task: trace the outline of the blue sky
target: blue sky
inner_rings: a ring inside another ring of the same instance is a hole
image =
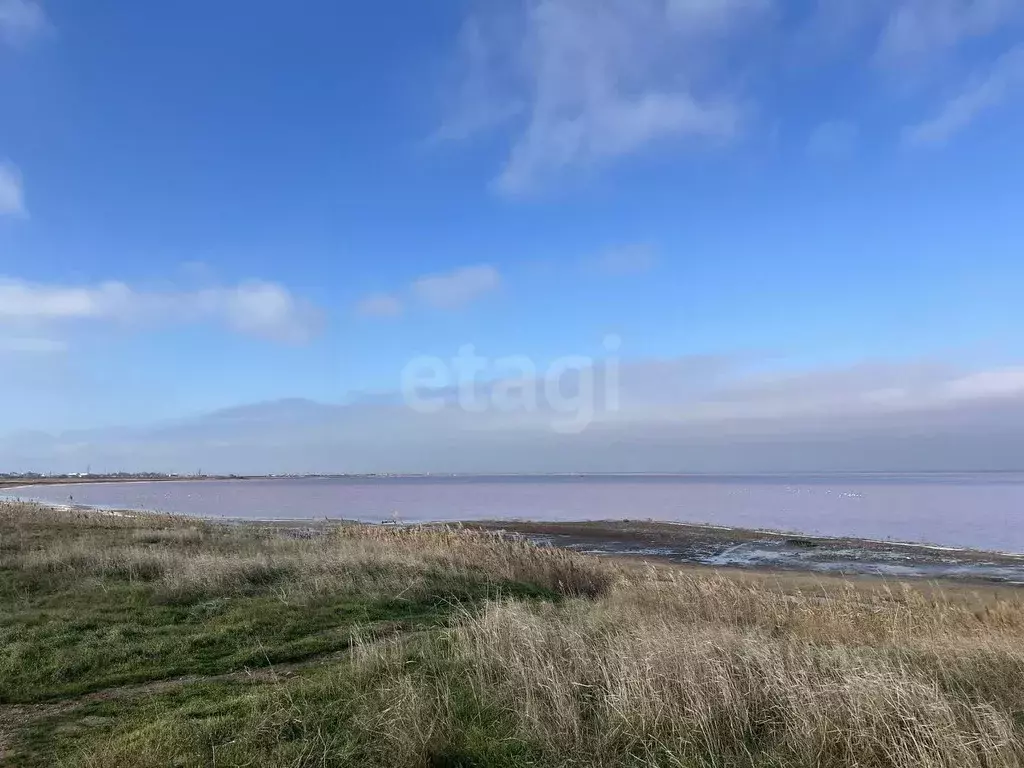
[[[467,343],[491,358],[526,354],[541,368],[563,355],[601,356],[605,334],[618,334],[625,364],[716,356],[740,361],[759,376],[807,376],[871,366],[945,365],[962,377],[989,376],[998,394],[1023,390],[1024,248],[1024,6],[1017,0],[542,0],[351,5],[311,0],[299,8],[249,1],[151,3],[0,0],[0,394],[6,403],[0,433],[86,429],[190,418],[223,407],[293,397],[338,404],[362,392],[394,392],[407,361],[423,353],[449,358]]]

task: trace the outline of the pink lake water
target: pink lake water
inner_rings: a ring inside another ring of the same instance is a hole
[[[1024,474],[989,473],[981,474],[754,476],[559,476],[332,478],[116,483],[10,489],[5,496],[102,508],[149,510],[215,518],[295,520],[337,518],[376,522],[397,518],[401,522],[470,520],[477,519],[583,520],[625,519],[701,523],[733,527],[779,530],[826,536],[847,536],[1024,553]]]

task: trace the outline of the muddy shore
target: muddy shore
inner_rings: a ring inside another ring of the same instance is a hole
[[[531,522],[487,521],[464,523],[466,527],[515,533],[537,542],[589,553],[713,567],[812,572],[852,576],[874,576],[898,578],[947,579],[966,582],[1024,585],[1024,556],[926,545],[861,540],[849,538],[820,538],[801,535],[693,525],[623,520],[590,522]]]

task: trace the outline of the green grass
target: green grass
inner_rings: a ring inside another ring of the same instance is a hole
[[[282,766],[332,768],[656,768],[1018,768],[1024,764],[1024,601],[1013,590],[969,590],[622,565],[482,533],[456,530],[342,527],[313,534],[254,526],[224,527],[171,518],[87,515],[0,503],[0,765],[83,768],[181,766]]]
[[[351,595],[322,596],[301,604],[288,604],[271,595],[222,596],[169,605],[154,600],[152,587],[106,579],[35,595],[13,610],[3,609],[0,618],[0,703],[43,701],[129,683],[187,675],[213,675],[250,667],[297,660],[346,648],[352,627],[397,623],[407,627],[441,621],[453,605],[446,600],[363,600]],[[0,581],[11,582],[12,573],[0,571]]]
[[[158,520],[155,532],[146,528],[154,522],[94,519],[76,526],[52,515],[38,520],[8,519],[0,532],[0,607],[0,704],[39,702],[126,684],[190,675],[215,675],[246,668],[299,660],[344,649],[354,627],[391,631],[442,624],[454,607],[501,595],[553,597],[551,589],[430,563],[397,563],[389,570],[360,552],[335,573],[319,574],[314,585],[303,582],[313,571],[334,569],[347,553],[336,554],[329,533],[314,541],[284,539],[262,530],[203,527],[197,536],[169,536],[168,531],[193,531],[185,522]],[[221,566],[246,561],[252,548],[280,548],[275,562],[238,580],[235,569]]]
[[[170,755],[177,766],[239,765],[336,766],[392,765],[392,759],[404,760],[402,744],[379,732],[367,718],[367,706],[384,713],[392,702],[383,696],[367,703],[365,693],[369,681],[342,664],[334,663],[284,681],[197,683],[141,699],[94,702],[72,712],[40,720],[22,735],[30,757],[22,765],[116,766],[166,766]],[[512,724],[499,709],[481,704],[470,689],[452,692],[450,722],[415,757],[422,765],[500,768],[546,764],[540,747],[517,738]]]
[[[16,722],[7,729],[8,764],[23,765],[73,761],[99,748],[128,750],[146,764],[136,740],[159,731],[168,737],[152,740],[153,749],[173,749],[187,764],[206,765],[223,732],[250,731],[254,707],[266,705],[266,690],[285,695],[286,689],[266,681],[283,667],[289,677],[307,662],[344,670],[336,661],[356,636],[364,640],[445,627],[454,613],[491,598],[558,599],[558,584],[530,584],[466,562],[453,562],[449,553],[414,551],[406,537],[331,531],[304,537],[255,527],[222,527],[164,518],[119,518],[58,512],[28,505],[5,505],[0,511],[0,730],[5,711]],[[258,681],[245,682],[248,670],[263,671]],[[286,684],[304,692],[305,678]],[[126,741],[111,738],[111,731],[126,735]],[[166,764],[155,752],[152,764]]]
[[[0,704],[39,702],[127,684],[182,676],[223,674],[241,669],[297,661],[347,648],[353,628],[389,632],[435,626],[446,621],[453,608],[502,594],[551,598],[551,591],[513,582],[494,584],[468,578],[446,577],[408,597],[371,597],[343,592],[308,595],[289,602],[268,587],[253,594],[204,595],[168,603],[153,585],[109,577],[81,579],[27,579],[15,569],[0,568]]]

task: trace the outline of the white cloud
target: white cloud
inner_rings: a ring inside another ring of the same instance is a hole
[[[416,279],[408,287],[407,292],[412,300],[429,308],[439,310],[451,310],[460,308],[497,289],[501,282],[501,275],[493,265],[482,264],[459,268],[447,273],[426,275]],[[404,291],[400,293],[377,293],[366,296],[356,303],[353,311],[360,316],[383,318],[400,316],[405,310]]]
[[[772,9],[772,0],[666,0],[668,21],[674,26],[691,34],[719,33],[728,30],[745,17],[764,14]]]
[[[813,130],[808,140],[807,151],[810,156],[824,159],[842,157],[853,151],[859,139],[859,129],[857,125],[848,121],[829,121],[820,124]]]
[[[359,301],[356,306],[356,313],[365,317],[396,317],[402,314],[404,309],[402,300],[394,295],[386,294],[373,294]]]
[[[498,288],[500,284],[500,275],[493,266],[484,264],[460,268],[449,273],[425,276],[415,281],[411,287],[412,294],[420,301],[428,306],[438,309],[451,309],[458,308]]]
[[[122,283],[110,282],[88,287],[47,286],[14,280],[0,280],[0,319],[33,320],[55,320],[121,316],[128,311],[135,298],[130,289]]]
[[[765,18],[768,0],[526,0],[518,15],[509,15],[507,5],[498,20],[478,14],[467,23],[471,42],[463,42],[462,103],[445,125],[460,125],[461,131],[447,130],[448,135],[465,135],[473,125],[482,128],[521,113],[506,163],[494,182],[497,190],[511,194],[525,193],[572,170],[596,166],[637,151],[660,140],[690,136],[708,139],[728,138],[736,132],[741,114],[739,102],[718,75],[718,54],[721,41],[732,32]]]
[[[641,243],[633,243],[610,248],[602,253],[593,261],[592,266],[595,271],[610,276],[622,276],[639,274],[650,271],[655,265],[657,261],[656,250],[650,245]]]
[[[871,45],[877,45],[877,37],[885,22],[886,16],[893,8],[894,0],[816,0],[808,16],[797,23],[794,41],[796,53],[800,55],[810,55],[816,58],[822,55],[828,56],[847,52],[854,43],[861,42],[868,35],[872,36]]]
[[[502,57],[507,55],[512,45],[495,46],[492,42],[495,36],[503,35],[502,16],[494,19],[473,16],[464,21],[459,34],[457,59],[460,71],[456,78],[455,92],[451,94],[449,108],[435,138],[446,140],[461,140],[505,122],[524,111],[525,105],[508,79],[511,68],[510,63]]]
[[[904,138],[909,143],[919,145],[930,145],[943,144],[972,123],[983,113],[1000,105],[1018,91],[1024,91],[1024,45],[1015,48],[997,60],[985,74],[976,77],[962,91],[945,103],[936,116],[905,131]]]
[[[685,138],[694,146],[719,145],[749,128],[756,118],[777,124],[772,102],[788,89],[775,87],[832,57],[840,81],[859,82],[869,69],[878,95],[849,91],[848,119],[836,121],[823,114],[806,146],[809,157],[835,157],[852,151],[864,129],[889,128],[876,99],[892,110],[892,98],[935,104],[973,68],[987,73],[965,84],[936,119],[908,132],[907,140],[940,141],[1007,96],[1013,86],[1014,56],[995,57],[1024,26],[1023,0],[817,0],[795,4],[772,0],[518,0],[514,4],[478,1],[461,30],[459,41],[460,78],[438,136],[462,140],[480,131],[494,129],[505,147],[491,188],[509,195],[525,195],[597,170],[647,149],[678,147]]]
[[[25,205],[22,178],[20,173],[16,166],[8,162],[0,161],[0,215],[25,216],[27,212]]]
[[[578,112],[558,115],[558,109],[534,115],[530,128],[514,147],[506,165],[495,181],[495,188],[504,193],[516,195],[531,192],[535,185],[572,167],[588,167],[605,159],[628,154],[655,140],[679,134],[703,135],[708,137],[727,136],[733,133],[738,121],[738,110],[728,103],[702,104],[687,94],[658,93],[650,92],[638,98],[611,98],[599,104],[588,105]]]
[[[8,43],[14,45],[22,44],[45,30],[47,26],[46,17],[40,4],[31,0],[0,0],[0,37]]]
[[[201,313],[214,319],[223,318],[229,328],[246,335],[277,341],[295,343],[306,342],[319,331],[320,313],[309,304],[295,297],[289,290],[277,284],[263,281],[253,281],[231,288],[207,289],[199,293],[199,305]]]
[[[312,305],[296,297],[284,287],[270,282],[252,281],[229,287],[208,288],[192,291],[150,291],[135,289],[121,282],[110,282],[81,286],[48,285],[0,278],[0,328],[51,327],[86,321],[104,321],[135,325],[217,322],[238,333],[277,341],[304,342],[318,331],[320,314]]]
[[[23,354],[49,354],[63,352],[68,348],[66,342],[54,339],[39,337],[12,337],[6,338],[0,335],[0,354],[8,353]]]
[[[880,40],[879,55],[883,61],[897,64],[938,55],[956,47],[969,39],[986,36],[998,30],[1004,25],[1024,19],[1024,4],[1017,0],[901,0],[892,7]]]

